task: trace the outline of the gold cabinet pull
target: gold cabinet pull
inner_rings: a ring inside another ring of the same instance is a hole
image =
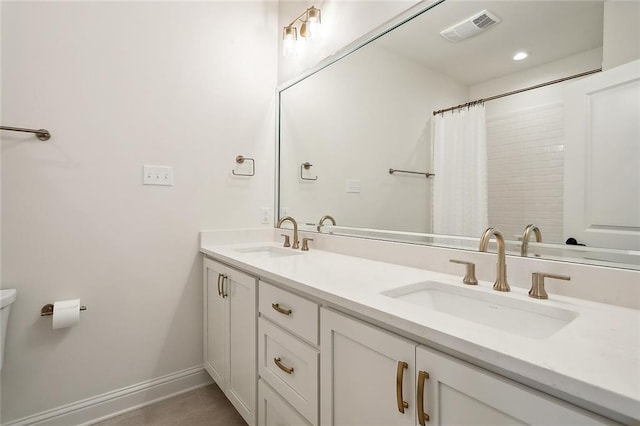
[[[290,309],[285,309],[279,306],[279,303],[272,303],[272,308],[278,312],[284,315],[290,316],[292,314],[292,310]]]
[[[223,299],[227,297],[228,295],[225,291],[225,285],[224,287],[225,281],[226,280],[228,280],[228,276],[224,275],[222,275],[221,280],[221,295]]]
[[[405,413],[405,408],[409,407],[407,402],[403,400],[403,378],[404,370],[408,368],[408,364],[403,361],[398,361],[397,367],[396,384],[396,389],[397,403],[398,409],[400,413]]]
[[[417,409],[418,419],[420,426],[425,426],[425,423],[429,421],[429,415],[424,411],[425,383],[429,377],[429,373],[425,371],[419,371],[418,375],[417,394]]]
[[[221,283],[221,279],[223,275],[224,274],[219,273],[218,275],[217,286],[217,291],[219,296],[222,296]]]
[[[279,357],[275,358],[274,357],[274,362],[280,369],[286,373],[291,375],[294,371],[294,368],[292,367],[286,367],[283,363],[282,365],[281,358]]]

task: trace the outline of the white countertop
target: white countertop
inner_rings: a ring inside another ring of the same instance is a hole
[[[510,293],[498,293],[492,290],[492,283],[480,281],[478,286],[467,286],[461,283],[461,277],[313,249],[292,256],[270,257],[262,253],[241,252],[236,249],[260,246],[282,247],[272,242],[217,245],[203,240],[202,253],[264,279],[281,284],[372,321],[385,324],[392,330],[402,330],[405,335],[420,343],[434,346],[466,359],[477,361],[483,366],[602,414],[618,413],[630,419],[640,419],[640,311],[632,309],[555,295],[546,300],[530,299],[524,289],[514,287]],[[528,338],[463,319],[380,294],[384,291],[426,280],[433,280],[475,291],[496,294],[502,297],[566,309],[579,313],[578,317],[547,338]]]

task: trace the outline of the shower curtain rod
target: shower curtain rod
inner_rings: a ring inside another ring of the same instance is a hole
[[[460,109],[493,100],[512,95],[535,89],[551,85],[596,73],[601,72],[603,68],[599,68],[587,71],[577,74],[543,83],[517,90],[473,101],[433,112],[433,116],[458,109]]]

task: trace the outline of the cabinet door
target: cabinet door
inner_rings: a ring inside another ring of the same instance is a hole
[[[415,399],[414,374],[415,344],[377,328],[323,308],[321,312],[321,424],[339,426],[373,425],[388,426],[415,425]]]
[[[229,400],[250,426],[256,423],[257,376],[256,372],[257,310],[256,288],[257,280],[251,276],[209,259],[204,259],[204,365],[206,370],[216,382]]]
[[[228,268],[223,286],[224,293],[228,306],[229,341],[228,376],[227,388],[225,392],[228,398],[249,425],[255,424],[255,406],[257,395],[257,382],[256,365],[257,319],[256,278]]]
[[[424,412],[429,416],[427,425],[578,425],[611,424],[604,419],[564,402],[472,365],[424,347],[418,347],[416,351],[416,366],[418,377],[418,400],[419,410],[421,399],[424,404]],[[424,391],[421,396],[421,382],[424,377]],[[418,414],[418,425],[422,423]]]
[[[259,412],[258,426],[312,426],[302,416],[273,390],[261,379],[259,382],[259,399],[258,414]]]
[[[204,286],[204,340],[203,344],[204,352],[204,366],[207,371],[222,390],[227,389],[226,376],[228,338],[228,313],[226,300],[222,296],[220,291],[223,274],[223,266],[209,259],[204,259],[204,268],[203,272]]]

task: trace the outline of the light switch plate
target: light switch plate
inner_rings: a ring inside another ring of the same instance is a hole
[[[143,185],[155,185],[172,186],[174,183],[174,172],[173,167],[167,166],[163,166],[143,165]]]

